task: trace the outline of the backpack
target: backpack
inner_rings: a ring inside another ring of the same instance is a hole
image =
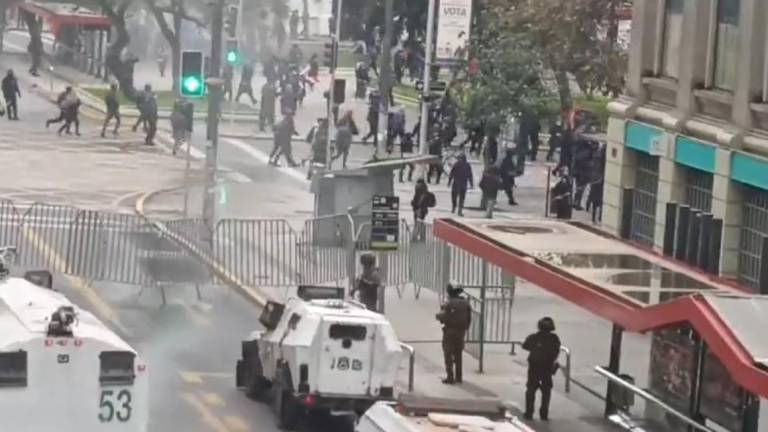
[[[431,192],[426,192],[424,197],[423,200],[425,206],[429,208],[432,208],[436,206],[436,199],[435,195]]]

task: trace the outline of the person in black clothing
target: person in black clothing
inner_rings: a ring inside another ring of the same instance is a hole
[[[139,112],[139,116],[132,129],[135,133],[140,125],[143,125],[144,130],[148,131],[149,126],[149,122],[147,114],[147,108],[148,100],[152,92],[151,85],[146,84],[143,91],[138,93],[136,97],[136,107]]]
[[[281,113],[285,116],[291,113],[291,117],[296,111],[297,107],[297,96],[295,92],[294,87],[289,83],[287,83],[281,87],[280,95],[279,93],[280,99]]]
[[[486,216],[489,220],[493,218],[493,213],[497,200],[498,192],[502,187],[502,182],[498,174],[498,169],[494,166],[489,166],[485,171],[479,185],[482,192],[482,201],[481,205],[486,211]]]
[[[300,19],[298,10],[292,10],[289,20],[289,26],[290,37],[293,41],[298,38],[298,28]]]
[[[234,71],[233,66],[228,64],[224,66],[222,75],[223,85],[223,92],[222,97],[229,101],[231,103],[233,99],[233,91]]]
[[[441,306],[440,312],[436,315],[436,319],[442,324],[443,330],[442,346],[444,354],[446,372],[447,376],[442,382],[448,384],[462,383],[463,379],[462,362],[465,335],[471,324],[471,310],[468,300],[460,296],[464,292],[462,288],[455,287],[451,284],[447,285],[448,301]]]
[[[273,81],[269,80],[262,86],[261,93],[261,102],[259,114],[259,130],[263,132],[267,123],[271,128],[275,121],[275,105],[277,94],[277,90]]]
[[[253,78],[254,70],[252,66],[246,63],[243,67],[241,75],[241,79],[238,90],[237,96],[235,97],[235,101],[239,102],[240,97],[245,94],[245,95],[249,96],[253,105],[256,105],[257,101],[253,94],[252,80]]]
[[[21,97],[20,89],[16,78],[13,71],[9,69],[2,81],[2,92],[6,103],[8,120],[19,120],[18,115],[18,101]]]
[[[409,132],[404,134],[400,145],[401,151],[401,155],[409,154],[414,152],[414,138],[412,133]],[[405,171],[406,165],[409,169],[408,178],[408,182],[412,181],[413,174],[415,167],[414,163],[409,163],[402,166],[399,172],[399,182],[403,184],[403,176]]]
[[[498,156],[498,139],[496,134],[491,134],[487,136],[485,152],[485,156],[487,165],[493,165],[496,163]]]
[[[71,125],[74,123],[75,127],[75,134],[80,137],[79,126],[80,125],[79,118],[79,108],[81,104],[81,100],[73,92],[64,100],[63,111],[64,124],[60,128],[58,132],[59,136],[64,130],[68,134],[70,134]]]
[[[559,170],[560,178],[551,191],[551,208],[558,219],[570,219],[572,212],[571,200],[572,186],[567,166]]]
[[[573,207],[577,210],[582,210],[582,199],[586,188],[592,175],[593,168],[592,164],[593,160],[593,153],[594,149],[598,144],[594,142],[581,138],[575,142],[575,146],[573,158],[573,173],[576,186]]]
[[[541,420],[548,420],[552,385],[552,377],[557,369],[557,361],[561,345],[560,339],[555,333],[555,324],[551,317],[545,317],[538,321],[538,332],[529,335],[525,340],[522,347],[529,352],[528,361],[528,369],[525,398],[525,405],[524,419],[532,420],[535,406],[535,397],[537,390],[541,390],[542,398],[539,412]]]
[[[113,135],[117,135],[121,122],[121,118],[119,110],[120,107],[117,92],[118,88],[117,84],[112,83],[109,92],[105,95],[104,99],[107,110],[106,117],[104,121],[101,133],[101,137],[104,138],[109,122],[114,118],[116,122],[115,127],[113,131]]]
[[[154,145],[154,138],[157,130],[158,114],[158,109],[156,97],[149,86],[145,86],[145,92],[146,94],[144,104],[144,110],[143,114],[147,125],[147,132],[145,140],[145,145],[150,146]]]
[[[270,156],[269,164],[277,166],[280,155],[284,156],[289,166],[294,167],[299,165],[292,159],[292,137],[298,135],[298,132],[296,131],[292,112],[286,112],[283,119],[274,127],[274,146]]]
[[[524,147],[528,149],[528,154],[531,161],[535,161],[538,152],[539,144],[539,135],[541,127],[539,120],[534,113],[529,110],[524,110],[521,116],[520,123],[520,141]]]
[[[356,85],[355,98],[360,99],[364,99],[367,86],[370,81],[370,78],[368,66],[363,62],[358,62],[355,69]]]
[[[562,138],[563,130],[562,125],[560,121],[556,121],[551,124],[549,128],[549,135],[548,144],[549,148],[546,157],[546,161],[552,161],[554,158],[554,154],[556,150],[560,147],[560,142]]]
[[[509,205],[517,205],[517,204],[514,198],[515,178],[517,174],[515,151],[509,147],[506,151],[505,156],[501,163],[500,168],[502,182],[504,191],[507,196]]]
[[[49,124],[59,123],[64,121],[64,114],[65,110],[64,108],[65,102],[70,95],[72,94],[73,90],[72,86],[67,86],[65,91],[59,94],[57,98],[56,103],[60,110],[58,117],[51,119],[46,120],[46,129],[51,125]]]
[[[360,256],[360,263],[363,269],[361,274],[355,282],[355,286],[350,293],[350,297],[354,298],[355,294],[359,292],[360,302],[364,304],[368,310],[374,311],[378,311],[379,290],[382,285],[381,278],[379,274],[379,270],[376,266],[376,256],[370,253],[366,253]]]
[[[419,179],[416,183],[414,191],[414,195],[411,201],[411,205],[414,213],[414,225],[424,221],[428,213],[430,207],[434,207],[435,203],[435,196],[429,190],[427,185],[423,179]]]
[[[463,149],[467,143],[470,143],[470,147],[469,152],[472,153],[479,154],[482,144],[484,137],[484,132],[482,122],[473,122],[466,126],[465,127],[466,134],[466,138],[460,145]]]
[[[442,158],[443,147],[438,139],[433,139],[429,141],[429,154],[433,156],[437,156],[437,162],[430,163],[427,175],[427,183],[431,183],[433,174],[435,175],[435,184],[439,185],[443,173]]]
[[[468,162],[465,154],[461,154],[451,170],[448,181],[448,186],[451,186],[452,214],[458,210],[458,216],[463,216],[463,211],[467,190],[468,188],[472,188],[474,184],[473,174],[471,166]]]
[[[363,137],[363,142],[366,143],[368,139],[372,137],[374,141],[374,145],[377,145],[378,141],[379,114],[380,112],[380,95],[378,91],[372,91],[369,97],[369,106],[366,120],[367,120],[369,127],[369,133]]]
[[[589,194],[587,198],[587,211],[591,210],[591,219],[593,223],[597,223],[601,218],[601,210],[603,203],[603,191],[605,164],[606,152],[605,146],[600,146],[593,162],[593,167],[591,175]]]

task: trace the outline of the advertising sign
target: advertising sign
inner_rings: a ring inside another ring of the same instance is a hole
[[[654,333],[651,348],[651,360],[649,376],[650,392],[681,412],[687,412],[690,407],[690,401],[696,365],[695,344],[691,339],[671,331],[659,331]]]
[[[436,57],[438,62],[449,63],[459,60],[466,60],[467,52],[467,45],[469,40],[472,14],[472,0],[440,0],[438,15],[437,43],[436,44]]]
[[[700,413],[707,418],[732,431],[742,431],[745,399],[745,391],[733,381],[725,367],[715,355],[708,351],[705,358],[701,384],[701,397],[699,409]]]
[[[399,198],[395,196],[384,196],[374,195],[372,202],[372,222],[370,244],[370,249],[376,251],[397,250],[399,238]]]

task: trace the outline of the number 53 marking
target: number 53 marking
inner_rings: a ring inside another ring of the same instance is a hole
[[[100,411],[98,417],[102,423],[112,422],[115,418],[120,422],[126,422],[130,420],[132,412],[132,395],[128,389],[120,390],[115,396],[115,391],[111,390],[102,390],[99,405]]]

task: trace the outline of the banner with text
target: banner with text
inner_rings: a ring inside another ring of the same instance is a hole
[[[440,0],[438,19],[437,39],[436,48],[436,58],[438,62],[449,63],[466,59],[467,53],[467,45],[469,40],[472,14],[472,0]]]

